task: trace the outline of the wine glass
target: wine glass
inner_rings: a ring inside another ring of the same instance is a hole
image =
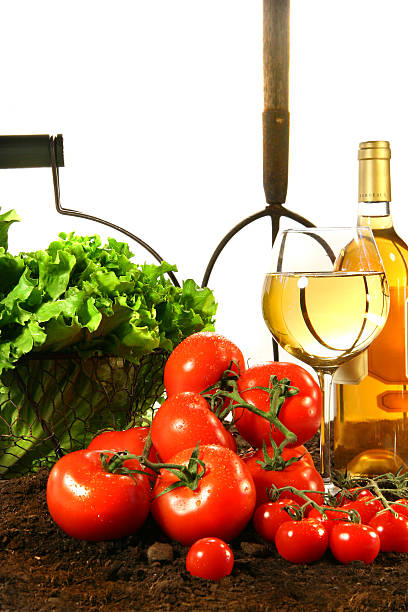
[[[272,266],[264,281],[262,296],[262,307],[264,320],[279,345],[296,358],[313,367],[317,374],[323,396],[323,411],[320,438],[320,468],[326,491],[332,491],[330,427],[332,414],[331,403],[333,375],[338,366],[359,354],[377,337],[386,322],[389,306],[389,290],[383,266],[371,229],[367,227],[345,228],[309,228],[283,230],[278,234],[272,250]]]

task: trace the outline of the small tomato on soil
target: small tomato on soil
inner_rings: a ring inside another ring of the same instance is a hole
[[[191,575],[205,579],[218,580],[230,574],[232,570],[234,562],[233,552],[226,542],[218,538],[213,537],[201,538],[193,544],[189,550],[186,559],[186,569]]]
[[[300,521],[285,522],[278,528],[275,538],[275,543],[278,553],[287,560],[293,563],[310,563],[322,558],[328,547],[328,533],[322,522],[307,518]]]
[[[319,386],[311,375],[303,368],[294,363],[276,362],[270,362],[249,368],[238,378],[238,389],[242,398],[247,402],[262,411],[266,412],[270,409],[269,393],[263,390],[250,388],[255,386],[268,387],[272,375],[276,375],[278,379],[289,378],[292,387],[296,387],[300,390],[296,395],[286,398],[280,409],[278,418],[287,428],[297,436],[297,443],[290,443],[291,446],[298,446],[311,439],[319,429],[322,415],[322,395]],[[253,446],[260,448],[264,440],[268,445],[271,434],[278,446],[284,439],[284,435],[265,419],[245,408],[236,407],[235,412],[236,426],[241,436]]]
[[[238,535],[249,521],[255,508],[256,492],[252,477],[245,463],[232,450],[216,445],[199,445],[199,459],[205,463],[204,475],[198,480],[197,488],[193,490],[184,485],[163,493],[167,488],[178,480],[177,476],[166,469],[161,470],[153,490],[153,499],[151,507],[152,515],[163,531],[173,539],[184,545],[190,545],[195,541],[204,537],[217,537],[229,541]],[[169,463],[188,466],[194,448],[180,451],[170,459]],[[203,468],[199,466],[199,474],[203,472]]]
[[[166,461],[179,451],[195,447],[198,442],[202,444],[217,444],[235,451],[237,450],[235,439],[211,410],[206,400],[196,392],[182,392],[174,395],[164,401],[154,416],[151,428],[152,441],[162,460]]]
[[[366,525],[348,522],[335,523],[332,528],[329,537],[329,546],[335,558],[340,562],[346,564],[355,561],[361,561],[367,564],[372,563],[377,556],[380,550],[380,539],[376,531],[371,527]]]
[[[50,515],[59,527],[69,535],[75,538],[92,541],[110,540],[132,534],[143,524],[148,515],[151,496],[151,489],[147,475],[136,473],[132,476],[105,471],[101,461],[99,450],[78,450],[64,456],[52,467],[47,484],[47,502]],[[124,466],[133,469],[142,469],[137,460],[124,461]]]

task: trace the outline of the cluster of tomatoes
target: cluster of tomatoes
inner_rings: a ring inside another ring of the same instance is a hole
[[[380,551],[408,552],[408,499],[399,499],[385,507],[380,499],[368,489],[363,487],[354,487],[344,491],[331,501],[337,505],[328,506],[306,503],[301,507],[291,499],[282,497],[277,501],[263,504],[256,509],[253,520],[256,530],[264,539],[274,542],[280,555],[293,563],[310,563],[322,557],[329,548],[336,559],[342,563],[349,563],[353,561],[361,561],[367,564],[373,562]]]
[[[96,436],[87,449],[73,452],[62,457],[51,470],[47,487],[47,502],[51,516],[64,531],[73,537],[94,541],[112,539],[132,534],[143,525],[149,513],[169,537],[191,548],[187,556],[187,568],[192,574],[207,578],[217,579],[231,572],[233,561],[232,552],[227,543],[234,539],[253,517],[255,528],[263,539],[276,542],[278,553],[295,563],[313,561],[323,554],[328,545],[331,516],[318,510],[323,502],[323,481],[304,445],[319,429],[322,410],[322,397],[317,383],[304,369],[294,364],[273,362],[246,368],[242,352],[228,339],[213,333],[196,333],[181,342],[169,357],[163,374],[167,398],[155,413],[151,427],[135,427],[122,431],[108,431]],[[238,455],[236,439],[229,429],[231,422],[251,449]],[[359,526],[351,522],[333,521],[335,532],[339,524],[350,530]],[[269,501],[273,489],[278,501]]]

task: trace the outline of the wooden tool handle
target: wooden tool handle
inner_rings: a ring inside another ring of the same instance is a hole
[[[264,187],[267,204],[285,203],[286,199],[288,175],[289,134],[289,28],[290,0],[263,0],[263,46],[264,92],[263,135],[263,167]]]

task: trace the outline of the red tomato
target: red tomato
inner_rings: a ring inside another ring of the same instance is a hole
[[[218,580],[230,574],[232,570],[234,562],[234,558],[232,550],[223,540],[213,537],[207,537],[199,540],[194,543],[188,552],[186,559],[186,569],[191,575],[205,579]]]
[[[199,457],[205,464],[204,476],[198,481],[198,486],[194,491],[183,485],[156,497],[170,485],[179,479],[166,469],[162,469],[153,490],[153,499],[151,507],[152,515],[165,533],[175,540],[185,545],[190,545],[195,541],[203,537],[217,537],[229,541],[238,535],[251,518],[255,507],[256,491],[250,472],[244,462],[232,450],[216,445],[199,445]],[[171,458],[170,463],[188,465],[193,449],[185,449]],[[203,471],[200,465],[199,472]]]
[[[100,457],[100,450],[78,450],[64,456],[52,467],[47,484],[47,502],[50,515],[60,528],[74,538],[92,541],[110,540],[132,534],[143,524],[148,514],[151,495],[151,489],[147,475],[137,473],[133,474],[133,478],[128,475],[110,473],[104,470]],[[137,460],[127,460],[124,466],[135,469],[142,469]]]
[[[408,519],[408,500],[406,499],[399,499],[394,502],[394,503],[390,504],[392,509],[394,509],[398,514],[403,516]]]
[[[369,523],[370,526],[378,533],[381,544],[381,550],[385,552],[393,551],[396,552],[408,552],[408,519],[402,515],[394,516],[389,510],[373,517]]]
[[[370,521],[377,513],[381,511],[384,507],[380,500],[375,498],[375,497],[369,490],[362,490],[354,501],[350,501],[341,505],[342,509],[346,510],[355,509],[359,514],[361,519],[361,523],[368,525]]]
[[[287,560],[293,563],[310,563],[317,560],[323,556],[328,547],[328,534],[322,522],[307,518],[300,521],[285,522],[278,528],[275,538],[275,543],[278,553]]]
[[[121,431],[110,431],[104,432],[96,436],[89,444],[88,450],[111,450],[117,452],[126,450],[135,455],[142,455],[147,437],[149,432],[149,427],[136,427]],[[158,462],[158,457],[157,452],[153,445],[149,454],[148,459],[153,462]],[[157,474],[148,468],[142,468],[152,476],[156,478]]]
[[[350,520],[348,514],[337,511],[344,508],[334,509],[328,506],[321,506],[325,513],[327,517],[326,519],[317,509],[313,508],[308,512],[308,518],[312,518],[316,520],[321,520],[324,524],[328,532],[329,536],[334,526],[338,524],[338,522],[347,522]]]
[[[367,497],[372,498],[374,497],[373,493],[367,489],[362,489],[359,487],[353,487],[349,489],[344,489],[335,496],[340,506],[344,506],[346,504],[356,500],[356,499],[360,500]]]
[[[298,505],[294,504],[293,500],[286,498],[282,498],[275,502],[264,503],[257,507],[253,517],[253,522],[256,532],[265,540],[271,542],[275,541],[276,532],[280,525],[286,522],[295,520],[284,508],[290,506],[300,509]]]
[[[174,349],[167,360],[164,371],[164,383],[168,397],[183,391],[193,391],[198,393],[219,381],[225,370],[229,368],[232,360],[239,364],[239,370],[234,364],[232,368],[235,372],[244,371],[245,367],[244,357],[238,347],[225,337],[211,332],[199,332],[189,336]]]
[[[198,442],[202,444],[216,444],[230,448],[233,452],[237,450],[235,439],[211,410],[206,400],[199,394],[192,392],[183,392],[174,395],[167,399],[160,407],[154,416],[151,428],[151,435],[153,443],[163,461],[168,461],[173,455],[182,450],[195,447]]]
[[[307,456],[281,470],[264,469],[258,462],[263,460],[263,450],[260,449],[254,454],[248,458],[243,458],[250,471],[256,488],[256,506],[270,501],[267,492],[274,485],[278,488],[289,486],[304,490],[321,491],[324,495],[324,484],[321,476],[314,467],[310,464],[310,460]],[[287,460],[294,456],[299,456],[302,452],[295,448],[293,449],[285,447],[282,452],[283,459]],[[286,491],[281,494],[282,497],[294,500],[297,503],[302,504],[305,502],[300,497],[293,493]],[[309,493],[307,497],[320,504],[322,501],[322,494],[318,493]],[[273,451],[272,447],[267,447],[267,452],[269,456],[273,457]]]
[[[322,415],[322,396],[319,386],[308,372],[297,364],[280,362],[271,362],[247,369],[238,380],[238,389],[242,398],[248,403],[265,412],[270,409],[269,395],[266,391],[250,388],[255,386],[268,387],[271,376],[276,375],[279,379],[288,378],[293,386],[299,388],[299,393],[285,399],[279,413],[279,420],[292,432],[297,436],[297,442],[289,446],[298,446],[311,439],[319,429]],[[278,445],[284,440],[283,434],[269,423],[266,419],[251,412],[245,408],[236,408],[235,414],[237,431],[252,445],[260,449],[263,441],[270,444],[270,434]]]
[[[341,522],[334,525],[329,536],[329,542],[330,548],[335,558],[342,563],[349,563],[355,561],[361,561],[367,564],[372,563],[377,556],[380,550],[380,539],[377,533],[372,527],[365,525],[347,522]]]
[[[290,448],[286,447],[283,450],[283,457],[287,460],[293,457],[297,457],[305,463],[311,466],[311,467],[315,467],[313,459],[311,455],[304,445],[299,446]],[[261,457],[263,460],[263,449],[250,449],[241,456],[244,461],[248,460],[256,455],[257,458]],[[272,459],[273,455],[273,447],[267,445],[267,452]]]

